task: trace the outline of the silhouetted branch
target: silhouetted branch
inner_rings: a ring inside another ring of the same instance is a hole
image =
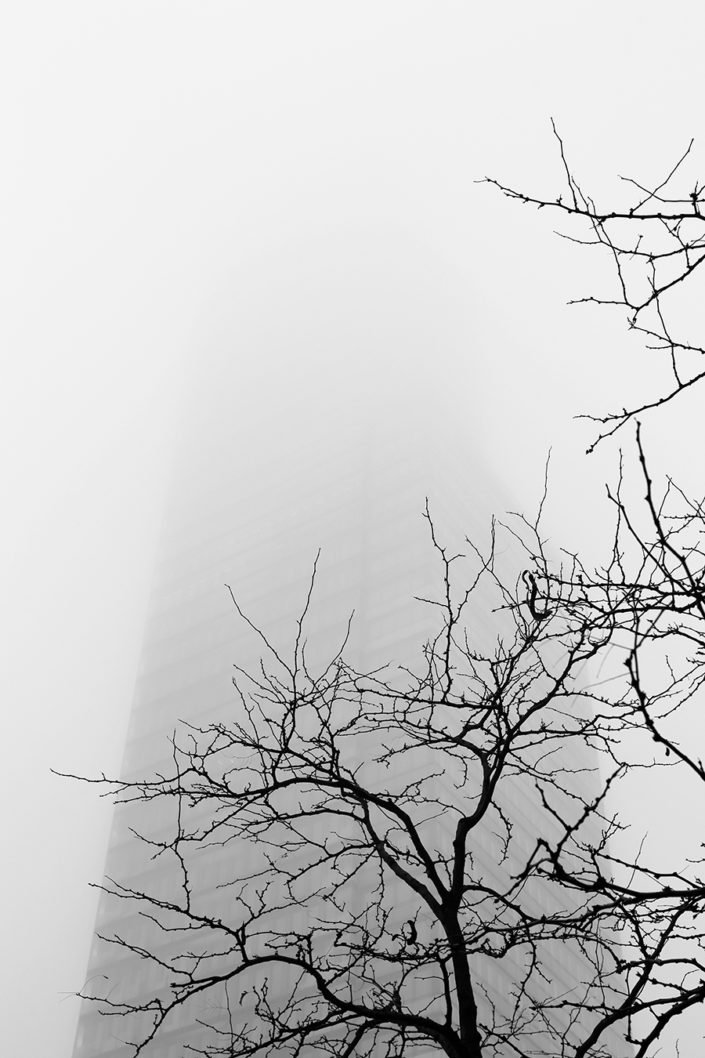
[[[684,284],[692,282],[705,258],[705,184],[697,180],[692,190],[669,195],[665,194],[690,156],[693,140],[660,182],[651,187],[631,178],[620,177],[621,182],[640,193],[626,207],[606,210],[599,208],[591,197],[584,193],[568,161],[563,141],[552,122],[553,132],[558,144],[567,193],[548,198],[533,196],[488,177],[484,180],[511,199],[540,209],[547,208],[568,220],[587,224],[587,238],[561,232],[562,237],[583,246],[596,246],[607,251],[617,289],[612,297],[589,295],[574,299],[571,303],[615,306],[626,310],[628,327],[644,337],[647,348],[665,353],[670,377],[659,393],[650,399],[602,415],[588,414],[582,416],[605,427],[587,449],[589,454],[604,439],[613,435],[628,422],[671,403],[705,376],[705,371],[696,365],[705,352],[705,347],[673,335],[666,312],[672,294]]]

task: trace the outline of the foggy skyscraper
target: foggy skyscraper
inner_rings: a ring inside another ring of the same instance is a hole
[[[299,281],[300,334],[280,332],[275,315],[263,316],[258,329],[250,322],[248,346],[232,323],[216,328],[196,362],[184,404],[180,440],[176,447],[140,667],[124,757],[123,778],[134,780],[169,770],[172,750],[168,737],[181,719],[197,725],[229,721],[238,706],[231,682],[234,664],[256,671],[262,645],[237,614],[225,585],[229,585],[243,610],[284,656],[290,653],[318,548],[321,554],[307,629],[309,658],[328,658],[342,640],[350,612],[355,610],[347,656],[364,670],[383,664],[413,664],[439,627],[435,610],[414,597],[436,598],[442,588],[442,570],[422,513],[427,495],[440,538],[461,551],[465,535],[486,548],[491,514],[507,506],[474,444],[472,425],[465,421],[463,390],[470,383],[465,363],[443,348],[429,328],[428,289],[403,243],[376,246],[374,260],[353,240],[353,253],[340,265]],[[167,893],[169,872],[129,835],[129,826],[152,833],[170,822],[151,817],[147,808],[127,805],[116,810],[105,875],[134,890]],[[134,1001],[154,988],[159,970],[120,947],[95,940],[88,967],[86,991],[105,995],[113,1003]],[[120,1041],[130,1027],[84,1003],[78,1029],[74,1058],[117,1058],[126,1052]],[[139,946],[142,928],[131,901],[101,898],[96,934],[123,935]],[[197,1047],[202,1029],[182,1010],[172,1017],[145,1053],[170,1058],[187,1042]],[[469,613],[478,642],[492,635],[488,614]],[[490,969],[483,986],[496,995],[506,986],[504,969]],[[205,865],[198,884],[211,891],[219,867]],[[517,804],[518,827],[530,840],[531,824]],[[482,869],[492,870],[491,854],[475,852]],[[292,294],[275,286],[271,304]],[[391,277],[395,278],[389,306],[382,302]],[[262,303],[242,311],[263,312]],[[556,982],[564,973],[555,963]]]

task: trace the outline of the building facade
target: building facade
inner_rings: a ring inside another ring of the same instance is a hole
[[[283,655],[291,652],[317,553],[321,551],[307,627],[311,658],[329,656],[344,635],[350,613],[355,611],[347,654],[354,666],[368,670],[387,663],[412,665],[439,627],[437,610],[417,598],[438,598],[442,590],[442,567],[423,514],[427,497],[439,537],[452,551],[463,550],[466,534],[482,549],[489,547],[491,514],[508,508],[465,420],[461,376],[435,355],[426,337],[420,346],[411,310],[407,334],[394,336],[395,356],[378,367],[370,352],[357,359],[349,330],[364,348],[366,320],[331,320],[331,341],[345,330],[348,355],[331,366],[312,357],[273,362],[266,358],[242,378],[242,351],[196,372],[185,403],[182,436],[177,445],[123,762],[122,778],[127,781],[167,772],[172,762],[171,734],[181,720],[199,726],[228,721],[239,706],[232,685],[233,665],[256,672],[263,645],[237,612],[230,595]],[[148,927],[132,901],[101,897],[84,990],[116,1004],[138,1001],[158,987],[159,968],[100,938],[121,935],[139,946]],[[130,827],[156,836],[175,821],[151,815],[149,807],[126,804],[116,808],[104,875],[128,888],[166,895],[173,891],[174,875],[131,835]],[[126,1058],[138,1029],[83,1002],[73,1058]],[[190,1012],[173,1017],[143,1053],[151,1058],[176,1058],[203,1044],[202,1028]],[[516,968],[487,959],[481,993],[499,1005],[515,983]],[[488,650],[495,631],[483,605],[469,613],[473,636]],[[205,857],[199,884],[214,902],[222,898],[214,889],[222,865]],[[498,864],[491,834],[475,854],[476,868],[490,877]],[[550,988],[566,990],[577,968],[555,961]],[[528,806],[513,805],[528,848],[535,834]],[[509,566],[520,567],[521,558],[504,554]],[[441,821],[437,827],[439,842],[448,826]]]

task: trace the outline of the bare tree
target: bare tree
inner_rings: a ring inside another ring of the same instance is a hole
[[[701,795],[705,768],[683,721],[701,705],[705,637],[704,508],[669,481],[659,488],[652,480],[639,430],[634,465],[645,498],[636,505],[625,500],[624,467],[609,495],[615,511],[614,543],[602,566],[590,568],[576,554],[547,552],[540,520],[513,516],[493,524],[491,545],[483,553],[468,542],[465,562],[442,544],[426,511],[440,570],[438,597],[420,602],[438,613],[437,631],[412,663],[362,671],[347,660],[346,640],[322,666],[307,661],[306,626],[315,604],[313,581],[288,655],[258,629],[264,657],[257,671],[237,670],[233,721],[182,726],[172,739],[172,769],[142,780],[98,781],[142,823],[143,845],[160,867],[145,873],[146,885],[106,879],[104,892],[135,910],[103,938],[125,955],[120,978],[90,992],[106,1015],[124,1018],[134,1054],[147,1053],[166,1038],[186,1052],[208,1055],[412,1056],[435,1053],[455,1058],[654,1056],[676,1019],[705,1000],[705,956],[700,916],[705,898],[702,845],[696,832],[688,858],[665,864],[633,843],[618,791],[638,770],[661,785],[666,799],[679,772],[687,772]],[[704,375],[682,365],[699,348],[671,337],[663,303],[676,284],[692,280],[703,257],[699,185],[683,199],[667,191],[681,163],[652,191],[631,180],[638,199],[628,210],[599,212],[572,175],[560,142],[568,196],[548,201],[498,186],[513,199],[554,208],[591,231],[588,241],[607,248],[616,269],[618,295],[632,326],[668,353],[673,385],[648,403],[603,416],[598,441],[676,397]],[[168,825],[149,816],[161,805],[171,807]],[[646,292],[633,293],[635,262]],[[649,242],[653,228],[670,249]]]

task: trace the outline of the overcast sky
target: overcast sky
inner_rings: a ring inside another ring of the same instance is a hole
[[[5,4],[0,37],[1,189],[0,267],[2,271],[0,430],[4,508],[2,522],[4,759],[2,771],[4,948],[2,993],[12,1016],[2,1038],[8,1054],[70,1056],[77,1003],[66,995],[82,983],[95,905],[86,883],[100,876],[110,814],[89,790],[51,777],[49,767],[81,772],[118,769],[170,462],[194,367],[216,334],[232,336],[238,375],[250,378],[259,318],[282,352],[291,329],[290,365],[305,352],[305,327],[298,307],[331,281],[322,244],[375,277],[377,324],[366,353],[382,372],[448,370],[457,409],[483,458],[518,506],[537,502],[547,449],[554,445],[551,531],[559,542],[588,545],[604,523],[599,504],[615,448],[584,460],[588,436],[574,414],[623,403],[634,375],[647,386],[654,372],[616,318],[564,306],[604,272],[551,234],[552,218],[513,205],[476,181],[487,174],[545,194],[560,192],[560,173],[548,118],[555,117],[585,185],[604,197],[615,191],[617,173],[658,180],[694,135],[701,162],[703,18],[698,4],[469,2],[254,0],[65,0],[59,2]],[[405,288],[375,260],[404,271],[398,248],[408,255],[411,287],[429,292],[420,313],[423,335],[411,350],[391,347]],[[695,414],[684,425],[671,420],[650,436],[672,462],[703,439]],[[344,356],[339,351],[326,383],[345,407]],[[335,344],[335,320],[324,332]]]

